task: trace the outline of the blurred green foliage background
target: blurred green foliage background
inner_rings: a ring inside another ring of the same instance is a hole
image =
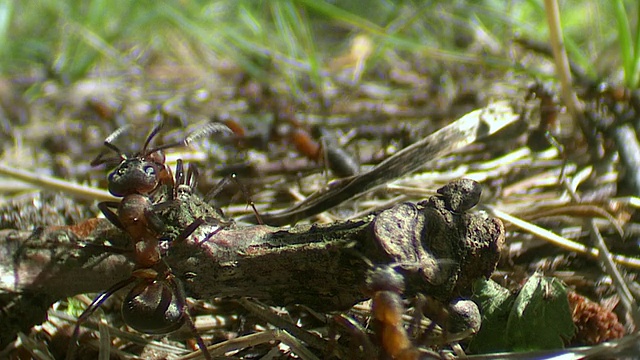
[[[28,71],[41,70],[69,81],[80,78],[106,64],[111,69],[144,67],[147,61],[160,57],[179,63],[206,66],[217,60],[233,61],[254,76],[264,76],[264,58],[286,63],[297,72],[307,73],[317,81],[328,58],[347,47],[354,35],[363,34],[373,40],[369,64],[388,60],[389,50],[419,54],[427,59],[467,62],[484,62],[493,66],[514,66],[507,56],[509,45],[515,35],[545,42],[548,34],[543,0],[508,1],[492,0],[458,1],[400,1],[378,0],[335,1],[295,0],[256,1],[119,0],[65,1],[34,0],[26,1],[0,0],[0,67],[5,74]],[[634,1],[560,1],[561,15],[570,57],[592,76],[619,76],[606,72],[618,68],[622,60],[618,42],[624,29],[623,16],[627,22],[627,28],[637,28],[638,3]],[[496,51],[487,52],[468,52],[466,39],[470,35]],[[630,43],[637,43],[637,38],[631,30]],[[629,56],[636,57],[632,48]]]

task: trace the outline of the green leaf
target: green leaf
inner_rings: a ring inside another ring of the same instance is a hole
[[[469,351],[473,353],[485,353],[507,351],[520,351],[563,348],[565,340],[570,339],[575,331],[565,287],[557,278],[544,277],[539,274],[534,274],[527,281],[518,294],[511,294],[509,290],[490,280],[479,280],[474,285],[475,294],[472,299],[479,305],[483,316],[481,329],[469,345]]]
[[[516,299],[507,323],[507,333],[510,346],[513,350],[531,350],[564,348],[564,341],[572,337],[575,331],[568,302],[566,290],[563,284],[555,278],[544,277],[539,274],[534,274],[527,281]]]
[[[469,346],[469,351],[473,353],[484,353],[500,351],[508,351],[508,346],[506,332],[506,326],[509,315],[515,299],[509,291],[492,280],[479,279],[473,284],[474,292],[472,300],[476,302],[481,310],[482,314],[482,323],[480,331],[472,340]]]

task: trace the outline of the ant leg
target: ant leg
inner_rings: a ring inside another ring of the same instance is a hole
[[[180,328],[186,322],[194,336],[199,347],[206,359],[211,359],[203,339],[199,335],[189,312],[185,293],[181,283],[171,271],[170,267],[165,263],[165,268],[163,272],[159,273],[152,269],[139,269],[134,272],[134,276],[141,279],[125,298],[122,309],[122,315],[126,324],[141,332],[151,334],[167,334]]]
[[[137,280],[137,278],[132,276],[125,280],[119,282],[97,296],[78,318],[68,347],[66,358],[67,360],[74,359],[81,325],[113,294]]]
[[[185,310],[185,315],[184,319],[187,325],[190,329],[195,338],[198,347],[202,353],[206,360],[212,360],[211,354],[209,352],[204,341],[198,332],[191,315],[187,306],[185,305],[186,309]]]
[[[166,201],[165,201],[155,204],[152,205],[153,210],[150,211],[152,212],[156,212],[160,211],[165,210],[176,204],[178,202],[175,200],[168,200]]]
[[[124,227],[121,222],[117,214],[109,208],[119,208],[120,202],[106,201],[98,203],[98,207],[107,219],[113,224],[124,231]]]
[[[199,175],[196,164],[188,163],[186,172],[185,173],[183,162],[180,158],[177,161],[176,169],[175,182],[177,187],[181,185],[185,185],[194,190],[196,187],[197,182],[197,178]]]
[[[186,180],[186,185],[188,185],[191,189],[193,192],[197,187],[197,180],[199,176],[199,171],[196,165],[194,164],[189,163]]]
[[[175,184],[176,188],[180,186],[185,184],[185,175],[183,163],[182,159],[178,159],[177,161],[175,173]]]
[[[202,218],[198,218],[195,220],[183,230],[181,232],[174,240],[175,241],[183,241],[191,235],[198,227],[204,223],[204,219]]]
[[[189,163],[185,174],[183,162],[181,159],[177,159],[176,171],[174,189],[173,200],[182,199],[191,194],[193,194],[197,186],[197,178],[199,175],[196,164]]]
[[[146,209],[144,212],[147,223],[152,230],[159,234],[163,232],[166,228],[166,225],[162,219],[154,210],[156,210],[155,207],[152,209]]]
[[[183,304],[183,318],[189,328],[194,336],[197,344],[204,357],[208,360],[212,360],[211,354],[209,352],[204,341],[198,332],[188,308],[185,293],[181,283],[175,278],[173,274],[167,275],[167,280],[171,283],[176,297],[180,297],[183,301],[180,302]]]
[[[198,245],[200,245],[204,243],[209,241],[209,240],[223,229],[223,227],[221,226],[219,226],[212,232],[208,234],[199,242],[198,241]]]
[[[372,359],[376,358],[376,351],[374,345],[368,336],[366,330],[358,323],[353,319],[343,314],[333,315],[333,322],[330,327],[329,331],[337,332],[334,327],[339,326],[347,331],[353,339],[351,345],[351,353],[354,354],[361,352],[364,359]],[[334,335],[329,337],[330,345],[337,346],[337,340]],[[361,347],[362,351],[358,351]],[[329,351],[330,355],[333,351]]]
[[[230,177],[235,176],[235,174],[231,174],[226,176],[219,181],[204,197],[205,202],[209,202],[215,198],[229,182],[231,180]]]
[[[258,225],[263,225],[264,223],[260,215],[257,210],[253,201],[250,196],[246,186],[239,181],[235,173],[226,176],[221,180],[218,183],[213,189],[206,194],[204,198],[205,202],[208,202],[220,193],[221,190],[231,181],[232,181],[239,186],[248,204],[252,209],[256,217]]]

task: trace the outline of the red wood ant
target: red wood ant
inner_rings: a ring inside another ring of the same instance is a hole
[[[556,125],[558,120],[558,116],[560,112],[560,107],[552,91],[541,83],[536,83],[530,87],[525,100],[540,99],[540,122],[537,128],[531,131],[527,141],[527,145],[531,150],[539,152],[545,150],[550,146],[557,142],[551,133]]]
[[[338,145],[337,140],[324,128],[320,126],[314,126],[312,129],[312,133],[316,139],[319,139],[322,146],[321,151],[324,156],[323,160],[331,171],[338,177],[347,177],[355,175],[359,173],[360,165],[354,156]]]
[[[115,151],[119,156],[121,162],[109,176],[109,190],[113,195],[123,197],[120,202],[102,202],[98,206],[107,219],[130,235],[134,242],[134,248],[136,268],[130,277],[114,285],[96,297],[85,311],[79,317],[75,327],[67,358],[73,358],[80,327],[111,295],[129,285],[135,284],[126,296],[122,306],[122,315],[126,324],[143,333],[156,334],[165,334],[175,330],[187,323],[194,334],[199,348],[207,359],[211,358],[188,313],[184,291],[166,263],[162,261],[160,242],[164,228],[162,220],[156,213],[156,208],[177,200],[180,192],[194,190],[198,170],[190,166],[185,176],[182,161],[178,162],[175,182],[169,167],[165,162],[164,149],[186,145],[198,138],[213,132],[230,131],[227,127],[221,124],[210,124],[204,128],[187,136],[183,141],[152,148],[148,147],[161,128],[162,124],[155,126],[148,136],[141,151],[131,156],[126,155],[112,143],[126,128],[118,129],[105,140],[105,146]],[[154,204],[149,196],[163,186],[168,187],[171,191],[171,199],[159,204]],[[173,241],[185,241],[205,220],[198,218],[184,229]],[[101,155],[91,163],[97,165],[106,162]],[[113,212],[110,208],[117,208],[117,213]]]
[[[160,254],[158,248],[158,236],[164,230],[164,226],[154,210],[154,206],[149,196],[163,186],[173,192],[172,197],[176,196],[174,179],[170,168],[165,162],[163,150],[174,147],[185,146],[197,139],[214,132],[231,132],[225,125],[218,123],[212,123],[187,136],[183,141],[168,144],[153,148],[149,148],[152,139],[158,134],[162,127],[162,122],[154,127],[148,136],[141,151],[129,157],[112,143],[126,128],[121,128],[112,133],[103,143],[118,154],[121,162],[108,176],[108,189],[111,194],[123,198],[120,202],[107,201],[99,203],[98,207],[109,221],[128,233],[136,242],[136,262],[140,267],[152,266],[160,260]],[[107,161],[100,156],[91,163],[93,167]],[[181,179],[183,175],[181,168],[177,178]],[[117,208],[117,214],[110,209]]]
[[[417,348],[413,346],[412,342],[403,326],[402,316],[404,312],[404,306],[401,294],[405,291],[405,285],[403,276],[390,266],[383,266],[372,269],[369,273],[366,280],[365,290],[372,299],[372,314],[373,318],[379,327],[378,332],[380,339],[380,343],[385,354],[392,359],[413,360],[417,360],[420,354]]]
[[[389,358],[399,360],[416,360],[422,357],[421,352],[415,345],[404,326],[402,317],[405,311],[405,306],[402,296],[405,290],[405,277],[390,265],[375,266],[369,271],[365,282],[364,293],[372,298],[372,315],[383,354],[382,358]],[[480,315],[477,305],[469,300],[457,299],[446,305],[432,297],[427,300],[423,299],[420,306],[416,305],[420,315],[427,315],[433,320],[429,329],[433,329],[437,323],[441,325],[445,331],[454,331],[448,339],[452,341],[465,338],[478,332],[480,325]],[[423,333],[423,337],[427,336],[428,332]]]
[[[316,162],[324,162],[328,168],[338,177],[347,177],[355,175],[359,172],[359,165],[352,155],[348,154],[345,150],[339,147],[326,133],[323,129],[314,129],[314,136],[322,141],[316,141],[306,130],[299,128],[294,128],[289,135],[291,141],[299,153]]]

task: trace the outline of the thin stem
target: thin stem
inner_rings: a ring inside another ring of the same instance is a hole
[[[568,58],[564,44],[558,4],[556,0],[545,0],[545,6],[549,31],[550,41],[552,48],[556,65],[556,71],[561,83],[563,100],[572,116],[576,119],[582,116],[582,106],[577,97],[572,89],[572,82]]]
[[[42,174],[32,172],[0,164],[0,175],[7,176],[35,186],[37,188],[63,192],[77,198],[90,200],[109,201],[119,200],[105,190],[78,184]]]

